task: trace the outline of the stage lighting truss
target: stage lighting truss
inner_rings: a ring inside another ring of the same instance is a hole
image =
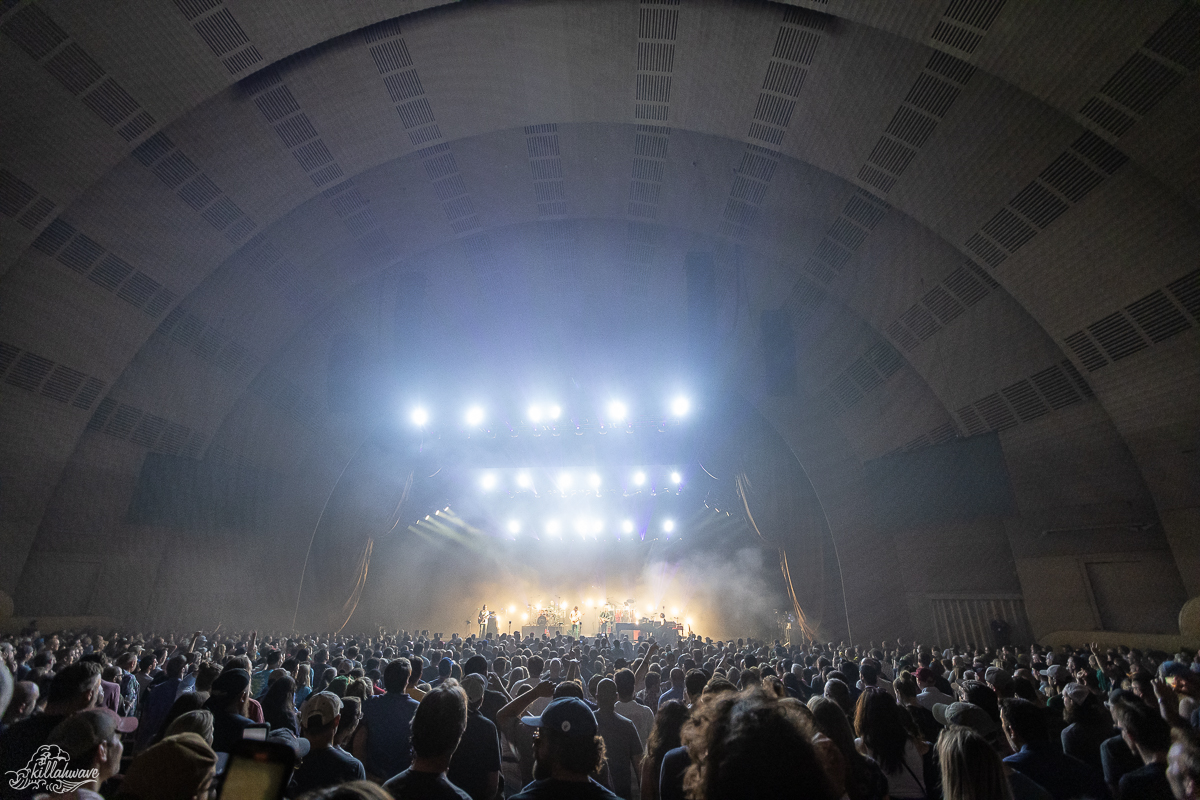
[[[557,435],[566,430],[582,435],[589,433],[605,434],[613,430],[655,430],[661,432],[694,416],[698,406],[685,394],[675,394],[656,402],[648,402],[643,398],[616,397],[598,398],[582,407],[571,409],[552,399],[538,399],[515,408],[507,404],[490,405],[485,402],[475,402],[460,407],[459,416],[442,414],[436,418],[427,405],[410,406],[403,414],[411,428],[438,433],[439,428],[458,425],[460,431],[470,435],[475,432],[507,428],[512,436],[531,433],[537,435],[547,431]]]
[[[476,483],[483,492],[497,491],[511,495],[529,493],[538,496],[580,497],[597,497],[613,495],[631,496],[644,493],[652,496],[681,494],[686,488],[686,472],[680,468],[668,466],[646,467],[635,466],[600,469],[583,467],[562,469],[550,472],[526,467],[481,470],[477,474]]]

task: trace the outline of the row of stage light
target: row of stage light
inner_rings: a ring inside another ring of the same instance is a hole
[[[554,424],[563,416],[562,406],[552,402],[531,404],[526,411],[527,420],[536,425]],[[606,404],[603,422],[611,426],[625,422],[631,418],[631,408],[624,400],[613,399]],[[487,408],[481,404],[473,404],[466,408],[461,419],[468,428],[481,428],[487,423],[489,416]],[[666,405],[666,409],[672,418],[682,419],[690,413],[692,405],[690,399],[685,396],[679,395],[670,399]],[[409,421],[419,428],[424,428],[433,422],[433,416],[427,407],[419,405],[409,411]]]
[[[564,494],[578,489],[599,492],[603,484],[603,477],[597,472],[591,472],[577,483],[575,474],[569,471],[562,471],[553,479],[552,488]],[[529,471],[523,470],[517,472],[512,480],[517,490],[536,491],[535,481]],[[503,487],[496,471],[485,471],[479,479],[481,489],[486,493]],[[637,491],[645,487],[650,480],[650,489],[655,488],[654,482],[645,470],[638,469],[629,476],[629,485]],[[660,487],[665,489],[682,487],[683,475],[679,470],[673,469],[665,475],[667,483]]]
[[[550,517],[543,522],[540,528],[536,526],[528,527],[523,519],[513,517],[509,518],[504,525],[504,530],[514,539],[524,535],[531,535],[536,538],[549,540],[562,539],[566,532],[573,531],[582,539],[597,538],[608,529],[604,519],[597,517],[586,517],[580,516],[568,522],[558,517]],[[633,519],[625,518],[616,526],[618,539],[628,536],[633,540],[644,539],[653,533],[657,537],[655,529],[660,530],[666,538],[680,539],[676,521],[671,518],[665,518],[657,521],[657,525],[649,524],[643,527],[638,525]],[[425,517],[426,522],[442,515],[442,510],[438,510]]]
[[[633,608],[629,610],[636,612],[643,612],[648,617],[658,613],[658,609],[648,606],[643,609]],[[507,610],[510,620],[515,616],[518,608],[517,604],[509,604],[506,609],[502,607],[499,612]],[[671,619],[680,621],[681,613],[679,607],[672,607],[670,611]],[[593,611],[599,604],[595,601],[589,599],[580,604]],[[568,601],[562,601],[558,604],[551,604],[565,612],[569,607]],[[527,623],[530,619],[530,614],[522,611],[521,620]],[[691,627],[693,623],[692,618],[688,617],[682,620],[687,626]],[[530,608],[545,609],[539,602],[528,606]],[[665,606],[662,613],[666,613]]]

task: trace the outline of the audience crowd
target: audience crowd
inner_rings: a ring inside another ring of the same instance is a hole
[[[753,797],[870,800],[1200,799],[1200,656],[1114,647],[945,647],[891,642],[863,645],[689,639],[639,642],[605,637],[463,637],[403,631],[375,636],[220,634],[26,633],[0,639],[0,800],[35,797],[206,800],[217,795],[236,755],[260,737],[288,756],[286,796],[343,800],[613,798],[716,800]],[[47,785],[47,774],[76,780]]]

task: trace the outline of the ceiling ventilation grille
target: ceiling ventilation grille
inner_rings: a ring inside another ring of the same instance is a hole
[[[156,125],[156,120],[133,99],[115,79],[110,76],[56,23],[34,2],[21,8],[0,24],[0,31],[38,63],[67,90],[128,142],[136,140]]]
[[[456,234],[466,235],[481,228],[482,223],[463,181],[449,144],[441,141],[444,137],[406,44],[398,20],[392,19],[367,28],[364,32],[364,39],[373,62],[384,79],[385,88],[396,107],[398,116],[413,146],[418,148],[416,155],[423,165],[432,184],[456,174],[458,183],[434,186],[451,230]],[[383,231],[378,229],[371,232],[371,237],[384,237]],[[446,195],[447,190],[460,188],[461,193]]]
[[[953,0],[942,17],[936,24],[929,41],[932,46],[946,48],[960,54],[970,55],[975,51],[1005,4],[1005,0]]]
[[[988,265],[996,268],[1033,236],[1120,168],[1129,158],[1112,145],[1152,109],[1189,74],[1200,67],[1200,5],[1186,2],[1086,101],[1076,117],[1088,130],[986,224],[964,243],[964,248]]]
[[[132,266],[61,219],[55,219],[33,242],[33,248],[47,256],[55,257],[58,262],[75,273],[86,278],[96,286],[135,306],[151,317],[157,318],[178,299],[175,294],[155,280]]]
[[[1196,270],[1171,283],[1077,331],[1064,338],[1064,342],[1085,369],[1092,372],[1170,338],[1200,323],[1200,270]]]
[[[90,410],[107,386],[105,381],[10,344],[0,341],[0,379],[11,385],[43,396],[78,409]]]
[[[204,438],[202,434],[182,424],[174,422],[107,397],[100,402],[87,425],[88,431],[99,432],[117,439],[125,440],[150,450],[167,454],[198,458],[203,450]]]
[[[634,155],[625,215],[632,220],[653,221],[658,218],[671,130],[669,125],[673,67],[680,12],[678,2],[643,2],[638,7],[637,71],[635,76],[633,114],[635,122]],[[641,242],[627,238],[623,263],[622,294],[627,299],[640,300],[645,298],[654,260],[655,246],[653,242]],[[638,227],[630,224],[630,231]]]
[[[159,132],[133,150],[132,156],[150,170],[187,205],[233,244],[241,244],[258,225],[218,188],[215,183],[192,162],[165,133]]]
[[[718,231],[720,235],[738,241],[745,241],[754,225],[778,163],[777,151],[792,120],[798,98],[805,84],[829,18],[824,13],[789,7],[783,14],[749,126],[746,145],[724,208]],[[815,295],[798,282],[787,301],[793,314],[809,315],[822,302],[824,294]]]
[[[934,52],[857,173],[857,180],[861,187],[848,201],[802,267],[815,280],[827,284],[835,278],[890,208],[884,199],[896,184],[975,72],[971,64],[945,52]],[[965,2],[955,0],[946,13],[970,24],[987,23],[980,31],[980,36],[990,27],[1004,2]],[[902,321],[887,328],[890,336],[906,350],[912,349],[941,325],[915,306],[908,314],[920,329],[914,337]],[[962,312],[961,306],[944,292],[936,290],[925,296],[926,305],[935,304],[934,314],[945,324]]]
[[[956,414],[969,436],[988,431],[1002,431],[1039,418],[1053,411],[1075,405],[1093,397],[1093,393],[1069,361],[1062,361],[959,409]]]
[[[1200,65],[1200,6],[1194,3],[1184,3],[1083,105],[1076,117],[1084,125],[1112,142],[1116,141],[1155,107],[1159,101]]]
[[[246,345],[225,335],[193,314],[189,313],[181,306],[176,306],[157,327],[156,332],[174,342],[189,349],[196,355],[232,375],[241,376],[250,372],[250,350]]]
[[[533,181],[534,195],[539,218],[545,219],[563,216],[567,214],[558,129],[554,122],[524,127],[526,145]]]
[[[923,341],[960,316],[966,308],[971,307],[1000,286],[982,267],[967,259],[946,278],[922,297],[920,301],[884,329],[888,336],[905,351],[913,351]]]
[[[231,75],[239,75],[262,63],[264,59],[228,8],[224,6],[222,0],[175,0],[175,4],[184,17],[213,53],[221,59],[224,66]]]
[[[36,190],[7,170],[0,168],[0,214],[14,219],[21,225],[30,230],[36,230],[56,209],[56,204],[48,198],[39,194]]]
[[[836,400],[835,404],[826,403],[827,409],[833,416],[838,416],[854,406],[869,392],[882,385],[903,366],[904,361],[901,355],[886,341],[879,341],[870,347],[848,367],[834,377],[828,385],[828,390]]]
[[[379,240],[375,249],[388,248],[391,244],[366,201],[349,180],[343,180],[334,186],[329,186],[344,177],[344,172],[285,82],[283,72],[273,67],[255,74],[241,83],[242,88],[316,187],[323,188],[322,195],[345,225],[349,233],[359,242]],[[413,72],[414,83],[405,85],[421,88]]]

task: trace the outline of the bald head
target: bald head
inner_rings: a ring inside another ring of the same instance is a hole
[[[12,698],[7,711],[3,715],[3,719],[6,724],[11,724],[29,717],[37,705],[41,693],[36,683],[29,681],[21,681],[14,684]]]

